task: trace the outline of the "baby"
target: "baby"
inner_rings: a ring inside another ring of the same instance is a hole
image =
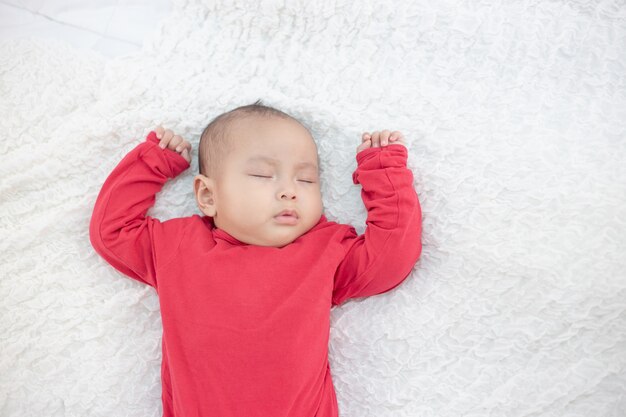
[[[202,133],[199,145],[199,174],[194,177],[194,194],[201,213],[164,221],[145,215],[166,181],[177,176],[190,166],[191,144],[159,126],[123,158],[107,178],[97,198],[90,224],[90,240],[97,253],[123,274],[153,287],[158,294],[163,328],[161,373],[163,416],[276,417],[338,417],[338,406],[328,360],[330,309],[348,299],[386,293],[399,285],[411,272],[421,253],[421,209],[407,162],[407,149],[400,131],[365,132],[356,151],[357,168],[352,175],[353,183],[362,185],[361,195],[367,211],[366,231],[359,236],[352,226],[328,220],[323,213],[317,146],[308,129],[294,117],[259,102],[236,108],[213,119]]]

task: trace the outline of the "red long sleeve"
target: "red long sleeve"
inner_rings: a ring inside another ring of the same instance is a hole
[[[156,267],[170,261],[175,254],[175,250],[180,242],[185,229],[180,227],[181,219],[174,219],[163,222],[146,215],[147,210],[154,205],[156,193],[160,191],[167,180],[176,176],[189,167],[189,163],[177,153],[168,149],[160,149],[156,135],[153,131],[148,134],[147,138],[124,157],[107,178],[97,198],[90,223],[90,241],[96,252],[118,270],[132,278],[156,288],[157,284]]]
[[[363,235],[358,236],[354,228],[350,226],[341,241],[345,255],[335,274],[332,302],[337,305],[350,298],[363,297],[384,293],[398,286],[409,274],[421,254],[421,207],[413,185],[413,175],[411,170],[406,167],[408,153],[405,146],[398,144],[392,144],[385,147],[370,148],[357,153],[358,168],[353,172],[353,183],[362,185],[361,195],[367,210],[366,230]]]
[[[410,170],[406,168],[407,150],[401,145],[367,149],[356,154],[358,166],[353,175],[354,183],[363,185],[362,197],[368,211],[367,230],[359,237],[352,226],[329,221],[322,215],[317,224],[290,244],[280,248],[245,244],[213,224],[212,217],[196,215],[162,221],[146,215],[166,180],[177,176],[190,165],[175,151],[160,149],[154,132],[150,132],[146,140],[128,153],[107,178],[97,199],[90,224],[90,240],[97,253],[123,274],[157,288],[163,326],[161,374],[163,417],[204,416],[243,417],[338,417],[338,406],[328,358],[331,307],[349,298],[378,294],[392,289],[405,279],[420,255],[421,213]]]

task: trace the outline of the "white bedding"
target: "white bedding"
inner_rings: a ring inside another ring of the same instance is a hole
[[[257,8],[240,1],[177,0],[140,50],[120,57],[84,51],[56,40],[3,39],[0,43],[0,127],[2,131],[0,177],[0,416],[161,416],[161,323],[156,292],[118,273],[92,250],[87,227],[95,199],[109,171],[159,123],[185,136],[194,146],[192,168],[165,186],[149,214],[164,219],[198,213],[192,194],[199,134],[213,115],[260,98],[311,125],[322,163],[324,204],[328,218],[365,229],[366,212],[350,176],[361,131],[387,129],[403,131],[409,143],[409,162],[423,209],[423,254],[410,277],[393,292],[351,301],[333,310],[329,352],[341,417],[481,417],[486,416],[623,417],[626,413],[626,57],[626,6],[621,2],[556,1],[544,2],[429,2],[327,1],[267,2]]]
[[[157,26],[171,11],[170,0],[135,0],[131,1],[109,0],[2,0],[0,4],[0,39],[38,38],[63,40],[83,51],[99,53],[109,58],[138,52],[145,41],[154,34]]]

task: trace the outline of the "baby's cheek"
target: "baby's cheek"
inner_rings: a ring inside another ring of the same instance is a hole
[[[323,201],[321,193],[322,192],[318,193],[314,199],[314,203],[313,204],[315,208],[316,215],[321,215],[323,211]]]

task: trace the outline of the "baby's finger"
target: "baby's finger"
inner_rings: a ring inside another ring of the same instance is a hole
[[[370,139],[366,139],[362,144],[357,147],[356,152],[358,153],[363,150],[368,149],[371,147],[371,141]]]
[[[389,141],[389,137],[391,132],[388,130],[383,130],[381,133],[380,140],[381,146],[385,146],[387,145]]]
[[[169,149],[173,150],[177,149],[175,148],[180,145],[184,140],[181,135],[174,135],[172,138],[172,139],[168,144]]]
[[[174,135],[172,131],[169,129],[167,129],[163,134],[163,136],[159,144],[159,146],[163,149],[165,149],[168,145]]]
[[[189,164],[191,160],[188,148],[184,148],[181,153],[181,155]]]
[[[400,137],[391,143],[396,144],[400,144],[408,148],[405,142],[405,138],[404,137]]]
[[[182,140],[182,142],[176,146],[176,151],[179,152],[186,148],[190,150],[191,150],[191,145],[188,141],[184,140]]]
[[[372,147],[380,147],[380,132],[378,131],[376,131],[372,133],[372,139],[371,137],[372,143]]]
[[[362,142],[367,141],[365,140],[371,139],[371,134],[370,136],[369,132],[364,132],[362,135]]]
[[[161,138],[164,132],[164,128],[160,125],[158,125],[154,130],[158,139],[162,139]]]
[[[402,137],[402,133],[399,131],[396,131],[392,132],[389,138],[390,141],[394,141]]]

